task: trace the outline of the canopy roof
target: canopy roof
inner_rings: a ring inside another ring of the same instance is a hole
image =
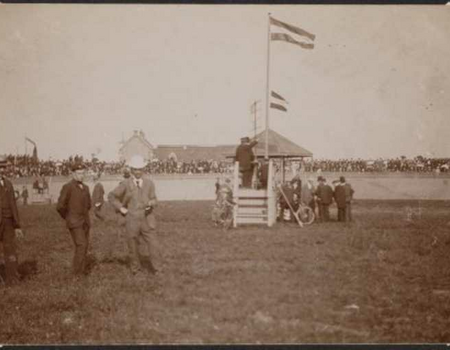
[[[268,148],[269,158],[292,158],[311,157],[314,155],[309,151],[269,128],[268,135],[268,142],[269,146]],[[256,156],[259,157],[265,157],[266,134],[265,136],[265,130],[255,136],[259,141],[257,145],[253,149]]]

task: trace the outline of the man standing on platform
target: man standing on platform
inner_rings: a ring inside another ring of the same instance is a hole
[[[254,162],[255,157],[253,152],[253,148],[258,142],[256,139],[250,142],[250,137],[242,137],[241,140],[241,144],[237,147],[236,152],[235,160],[239,163],[239,170],[242,175],[242,186],[245,188],[250,188],[252,181]]]
[[[5,157],[0,157],[0,241],[3,245],[5,261],[5,281],[7,285],[11,285],[17,283],[19,279],[18,268],[18,257],[16,249],[16,238],[22,238],[23,234],[20,228],[20,223],[16,201],[14,194],[14,189],[12,183],[7,179],[5,177],[7,165],[7,161]]]
[[[130,260],[130,267],[133,275],[139,274],[143,269],[152,274],[156,273],[151,258],[151,244],[156,226],[156,219],[153,210],[157,204],[157,200],[154,183],[148,178],[143,176],[146,164],[143,158],[137,155],[132,157],[128,165],[131,170],[131,177],[123,181],[112,191],[108,195],[108,199],[112,206],[125,217],[125,223]]]
[[[73,179],[62,187],[56,208],[61,217],[65,220],[73,241],[75,248],[73,263],[73,273],[76,275],[82,275],[86,273],[86,269],[87,255],[89,243],[90,222],[89,211],[91,207],[91,199],[88,186],[83,183],[85,175],[85,167],[81,164],[75,164],[72,168],[72,173]]]

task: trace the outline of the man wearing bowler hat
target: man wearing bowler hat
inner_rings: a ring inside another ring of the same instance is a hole
[[[131,271],[133,275],[142,275],[143,270],[153,274],[157,272],[153,265],[150,252],[151,244],[154,239],[151,234],[156,230],[156,220],[153,210],[157,204],[157,200],[154,182],[147,177],[143,176],[146,164],[142,156],[136,155],[131,158],[127,165],[131,171],[131,177],[123,181],[113,190],[108,195],[108,199],[112,206],[125,217],[125,223],[130,262]]]
[[[330,221],[329,208],[333,201],[333,189],[326,183],[326,179],[320,175],[317,180],[318,180],[319,184],[316,190],[317,201],[319,208],[319,221],[326,222]]]
[[[89,188],[84,182],[85,176],[85,167],[81,164],[75,164],[72,168],[72,180],[64,185],[61,190],[56,209],[60,215],[66,222],[67,227],[71,234],[75,249],[73,261],[73,273],[77,276],[85,274],[86,270],[87,255],[89,243],[90,222],[89,211],[91,207],[91,200]]]
[[[239,170],[242,175],[242,184],[244,188],[250,188],[252,180],[254,163],[253,164],[255,157],[253,152],[253,148],[258,142],[256,139],[250,142],[250,137],[242,137],[241,140],[241,144],[237,147],[236,152],[235,160],[239,163]]]
[[[22,238],[23,234],[20,228],[20,222],[16,202],[14,195],[14,189],[12,183],[5,177],[7,165],[6,158],[0,156],[0,241],[3,245],[5,264],[5,281],[8,286],[14,284],[19,281],[18,266],[18,256],[16,250],[16,238]]]

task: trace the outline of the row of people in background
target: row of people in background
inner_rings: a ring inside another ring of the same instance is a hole
[[[337,160],[323,159],[305,159],[301,166],[305,172],[417,172],[421,173],[440,172],[448,172],[450,168],[450,158],[432,158],[418,157],[411,159],[401,157],[395,158],[371,160],[357,159],[341,159]],[[8,155],[7,160],[11,166],[7,171],[7,176],[11,178],[32,177],[67,176],[71,175],[71,168],[76,164],[82,164],[89,172],[113,175],[120,174],[125,162],[107,162],[96,159],[86,160],[80,156],[70,157],[64,160],[44,160],[34,161],[31,156],[20,156]],[[146,164],[145,171],[154,174],[208,174],[213,173],[222,174],[233,173],[233,161],[199,159],[190,161],[177,161],[171,158],[162,160],[156,159]],[[241,143],[237,150],[236,159],[240,159],[245,164],[241,166],[241,173],[245,167],[252,166],[246,163],[250,154],[248,150],[254,147],[256,140],[251,141],[247,136]],[[291,167],[288,163],[287,168]]]
[[[115,175],[121,174],[125,162],[109,162],[101,161],[97,159],[85,160],[81,157],[77,156],[64,160],[45,160],[33,161],[30,156],[20,156],[8,155],[7,160],[10,165],[7,171],[7,176],[11,178],[33,177],[40,178],[55,176],[70,176],[73,165],[82,164],[88,172]],[[177,161],[173,159],[169,159],[161,160],[155,159],[150,162],[146,162],[145,167],[145,171],[152,174],[188,174],[231,173],[233,164],[227,161],[207,160]]]
[[[325,172],[417,172],[421,173],[440,172],[448,172],[450,167],[450,158],[427,158],[419,156],[412,159],[409,159],[405,157],[371,160],[357,159],[341,159],[337,160],[323,159],[306,159],[302,164],[305,172],[316,172],[320,171]]]

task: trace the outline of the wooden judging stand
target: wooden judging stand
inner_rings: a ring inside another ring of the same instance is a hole
[[[240,182],[239,175],[239,163],[235,162],[234,173],[234,180],[233,197],[235,204],[233,214],[233,221],[234,227],[245,224],[263,224],[271,227],[276,221],[276,193],[274,187],[273,164],[270,159],[269,165],[267,189],[243,188],[239,186]]]

